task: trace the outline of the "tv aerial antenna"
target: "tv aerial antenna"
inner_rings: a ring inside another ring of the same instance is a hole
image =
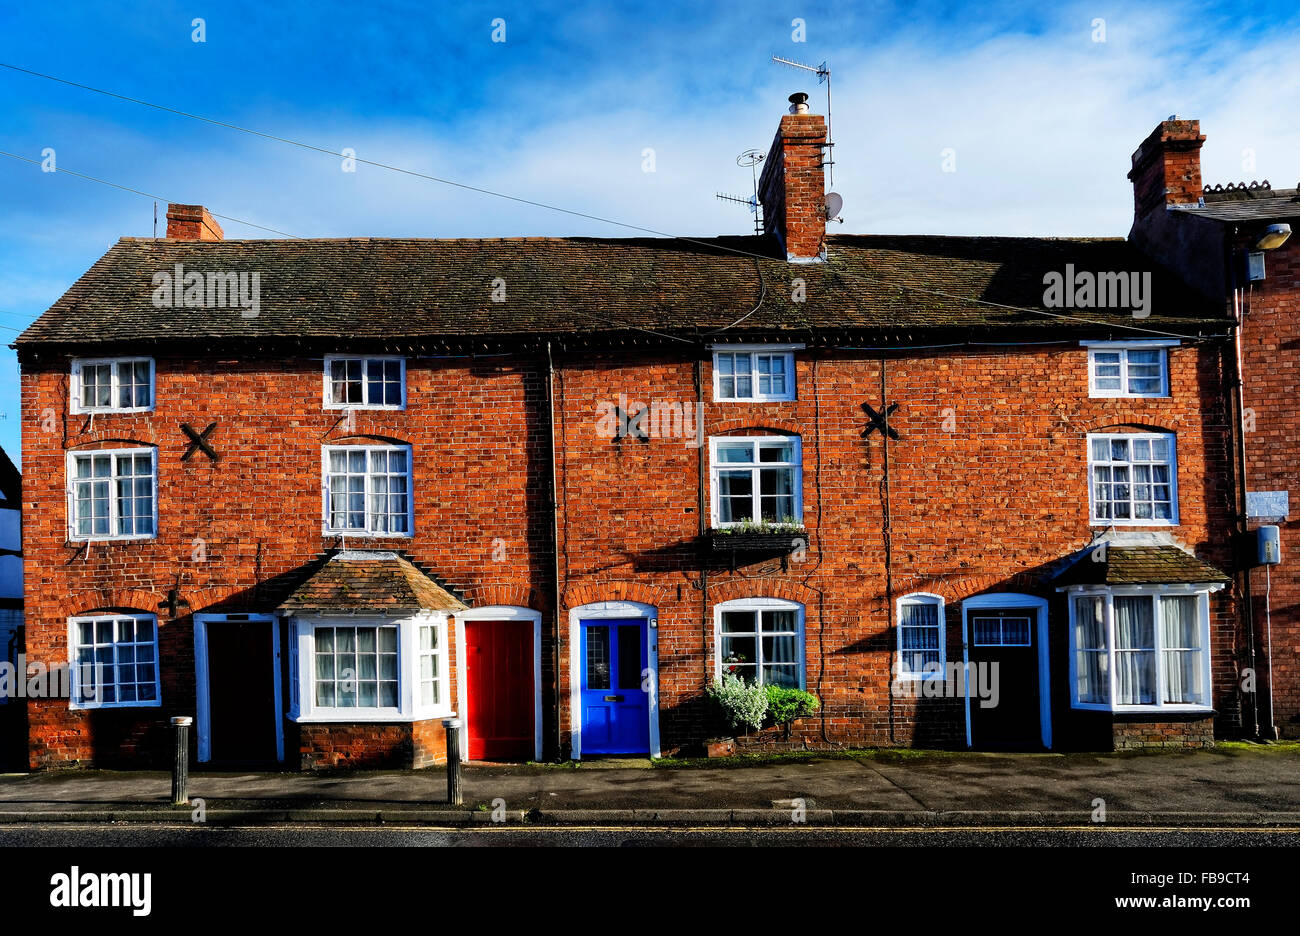
[[[826,112],[828,157],[824,163],[828,171],[828,184],[833,186],[834,144],[831,135],[831,73],[824,60],[819,66],[814,66],[804,63],[772,55],[771,59],[774,64],[778,64],[815,73],[818,77],[818,84],[825,83],[827,94],[827,105]]]
[[[757,165],[764,160],[765,156],[759,149],[748,149],[735,158],[738,166],[751,168],[752,195],[748,198],[728,194],[718,193],[714,196],[720,200],[746,205],[754,216],[755,234],[762,234],[763,225],[757,188]]]

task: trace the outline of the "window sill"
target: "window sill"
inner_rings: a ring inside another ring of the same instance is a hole
[[[96,704],[82,704],[69,701],[69,711],[90,711],[110,709],[153,708],[161,707],[161,700],[134,702],[119,702]]]
[[[287,714],[286,719],[297,724],[344,724],[367,723],[410,723],[448,718],[455,714],[449,709],[402,713],[395,710],[391,711],[368,709],[358,709],[354,712],[302,715]]]
[[[323,408],[328,411],[344,411],[348,410],[357,411],[402,411],[406,409],[405,405],[382,405],[360,404],[340,404],[329,403],[323,404]]]
[[[157,534],[149,534],[147,535],[111,536],[95,537],[97,536],[69,536],[69,542],[78,543],[119,542],[145,541],[156,540]]]
[[[1087,711],[1098,711],[1118,715],[1172,715],[1195,714],[1213,715],[1215,710],[1212,706],[1205,705],[1172,704],[1163,706],[1151,705],[1130,705],[1114,706],[1109,704],[1072,702],[1071,707],[1076,710]]]
[[[755,397],[743,398],[735,397],[731,398],[715,396],[713,403],[768,403],[791,402],[797,402],[797,398],[792,396],[772,397]]]
[[[330,529],[322,529],[322,536],[331,537],[350,537],[366,539],[413,539],[414,533],[387,533],[352,530]]]
[[[83,415],[91,416],[120,414],[127,415],[151,413],[155,411],[156,407],[150,406],[148,407],[126,408],[127,409],[113,408],[101,408],[86,409],[82,408],[70,409],[70,415],[80,416]]]
[[[1089,526],[1106,528],[1115,527],[1174,527],[1179,525],[1178,520],[1125,520],[1119,521],[1112,519],[1102,519],[1092,518]]]

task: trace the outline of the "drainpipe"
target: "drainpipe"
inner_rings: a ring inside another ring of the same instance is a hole
[[[703,542],[707,529],[705,496],[705,455],[704,402],[702,378],[702,367],[705,350],[702,346],[694,363],[694,378],[696,394],[697,445],[697,555],[700,559],[702,660],[704,661],[703,688],[706,693],[711,681],[707,663],[711,630],[708,609],[708,555],[704,550]]]
[[[1233,254],[1233,244],[1238,229],[1234,226],[1225,240],[1225,260],[1233,310],[1233,369],[1230,386],[1234,391],[1236,415],[1235,431],[1237,471],[1237,511],[1236,524],[1240,537],[1234,560],[1239,565],[1243,565],[1241,555],[1248,525],[1247,516],[1247,492],[1248,488],[1246,462],[1244,381],[1242,342],[1242,330],[1244,323],[1244,312],[1237,282],[1237,272]],[[1255,691],[1250,693],[1250,729],[1247,733],[1259,739],[1260,727],[1258,708],[1258,674],[1255,643],[1255,623],[1250,578],[1251,566],[1245,565],[1240,570],[1243,612],[1246,621],[1247,665],[1255,674]]]
[[[895,745],[894,664],[898,638],[895,628],[892,574],[892,541],[889,472],[889,430],[885,351],[880,355],[880,387],[883,429],[882,434],[882,473],[883,493],[882,536],[884,551],[885,578],[889,643],[887,658],[889,697],[888,703],[890,744]]]
[[[555,692],[556,759],[561,759],[563,735],[561,717],[562,704],[560,688],[560,607],[561,603],[558,504],[558,494],[554,404],[554,367],[551,343],[548,339],[546,346],[547,370],[547,425],[550,450],[550,482],[554,591],[553,662],[553,681]]]

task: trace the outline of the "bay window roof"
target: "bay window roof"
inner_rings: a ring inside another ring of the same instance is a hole
[[[298,613],[377,612],[456,611],[465,610],[467,606],[400,554],[389,551],[344,550],[335,554],[307,579],[297,586],[279,606],[277,610]]]
[[[1109,543],[1099,544],[1058,576],[1054,583],[1058,589],[1081,584],[1106,586],[1149,584],[1220,584],[1229,582],[1231,577],[1218,568],[1197,558],[1194,554],[1172,545],[1119,546]]]

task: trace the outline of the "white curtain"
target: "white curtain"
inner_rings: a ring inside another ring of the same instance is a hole
[[[1076,688],[1078,702],[1105,703],[1109,698],[1109,661],[1105,627],[1102,612],[1102,599],[1098,597],[1082,597],[1075,600]]]
[[[1116,596],[1114,600],[1116,704],[1153,704],[1155,695],[1154,650],[1154,605],[1150,596]]]
[[[1200,674],[1200,639],[1195,596],[1167,596],[1161,598],[1162,628],[1162,640],[1165,651],[1166,685],[1164,701],[1172,703],[1196,703],[1201,701]]]

